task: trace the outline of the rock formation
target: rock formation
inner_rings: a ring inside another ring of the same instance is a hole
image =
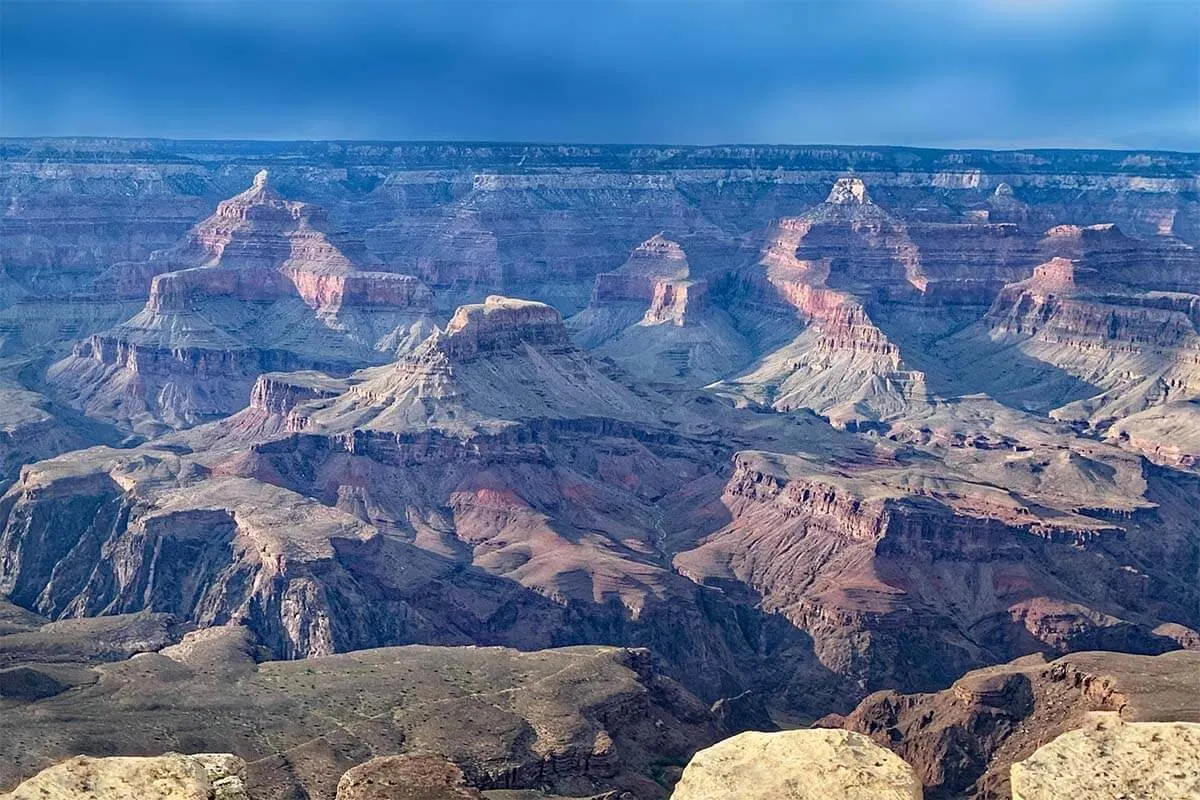
[[[930,798],[972,797],[987,800],[1009,797],[1009,768],[1064,732],[1078,729],[1096,712],[1115,714],[1128,723],[1179,721],[1200,722],[1200,707],[1189,688],[1200,676],[1200,653],[1178,651],[1151,657],[1108,652],[1079,652],[1050,662],[1033,657],[968,673],[945,690],[930,694],[902,695],[893,691],[876,693],[866,698],[848,718],[826,720],[868,735],[913,765]],[[1094,759],[1080,759],[1076,766],[1088,774],[1097,774]],[[1066,792],[1060,796],[1092,796],[1088,793]]]
[[[1101,717],[1082,729],[1066,733],[1038,749],[1034,754],[1012,766],[1012,800],[1048,800],[1065,797],[1085,797],[1097,800],[1118,800],[1122,798],[1160,798],[1164,800],[1186,800],[1200,795],[1200,723],[1126,723]]]
[[[243,406],[250,387],[261,372],[314,368],[343,373],[408,348],[431,330],[432,295],[416,277],[358,268],[320,229],[323,214],[311,205],[285,200],[271,187],[266,170],[258,173],[251,188],[219,204],[216,214],[199,224],[175,249],[157,252],[143,265],[119,265],[100,279],[97,291],[132,297],[149,287],[149,298],[141,312],[112,329],[86,339],[47,373],[52,387],[87,413],[144,432],[184,427],[232,413]]]
[[[737,409],[704,394],[685,399],[627,387],[570,341],[559,312],[544,304],[494,296],[460,308],[446,326],[398,361],[336,380],[309,373],[261,377],[250,408],[217,423],[126,450],[99,448],[31,465],[0,502],[0,592],[50,618],[156,610],[204,626],[240,621],[279,657],[299,657],[414,641],[446,644],[481,642],[531,647],[595,641],[654,645],[670,671],[711,702],[752,690],[769,692],[779,706],[817,716],[880,687],[932,688],[973,667],[1041,650],[1118,647],[1153,653],[1180,646],[1195,627],[1192,544],[1184,520],[1194,519],[1188,478],[1145,471],[1138,460],[1109,445],[1091,442],[1065,448],[1053,429],[1012,455],[1013,440],[946,441],[946,462],[896,443],[869,445],[810,416]],[[788,670],[763,653],[790,650]],[[1158,632],[1164,621],[1179,625],[1178,636]]]
[[[7,800],[249,800],[243,781],[246,764],[230,754],[204,754],[190,755],[168,754],[155,757],[116,757],[102,758],[76,757],[46,769],[19,785],[14,791],[1,796]]]
[[[725,740],[696,754],[688,764],[672,796],[672,800],[821,800],[834,797],[849,800],[922,800],[921,786],[911,768],[898,757],[857,733],[829,730],[802,730],[774,733],[747,732]]]
[[[467,785],[461,769],[441,757],[430,754],[411,754],[398,756],[384,756],[373,759],[347,771],[338,782],[336,800],[479,800],[483,797],[478,790]]]
[[[1085,423],[1103,432],[1117,420],[1158,405],[1185,403],[1200,396],[1200,258],[1192,247],[1171,239],[1147,242],[1132,239],[1110,224],[1083,227],[1067,225],[1052,228],[1039,245],[1045,260],[1028,279],[1010,284],[1001,291],[984,320],[947,340],[939,353],[953,361],[994,353],[1003,368],[981,377],[980,386],[1003,402],[1051,413],[1054,417]],[[1142,437],[1137,448],[1153,453],[1157,444]],[[1113,440],[1125,443],[1118,431]]]
[[[708,280],[694,277],[682,246],[658,234],[635,248],[626,263],[613,272],[597,275],[590,306],[567,322],[577,343],[613,360],[633,375],[650,382],[689,386],[704,386],[746,364],[750,358],[749,344],[735,328],[725,311],[710,307]]]
[[[726,382],[728,390],[781,410],[803,407],[812,408],[843,427],[896,414],[910,398],[924,395],[923,376],[902,363],[899,349],[875,323],[868,308],[880,298],[899,301],[922,295],[929,284],[919,252],[903,224],[872,201],[861,178],[839,178],[826,200],[799,217],[781,219],[773,225],[759,263],[737,278],[738,290],[749,302],[746,312],[760,316],[763,303],[793,309],[803,329],[793,340],[764,355],[751,370]]]
[[[1159,621],[1138,622],[1142,600],[1134,600],[1132,573],[1094,553],[1117,547],[1150,570],[1165,539],[1127,534],[1097,511],[1107,503],[1123,504],[1120,478],[1102,495],[1093,495],[1096,517],[1066,511],[1080,502],[1066,494],[1057,502],[1062,511],[1041,516],[1021,500],[1017,489],[984,488],[965,475],[936,474],[903,459],[870,472],[862,463],[845,472],[832,471],[801,458],[743,450],[719,501],[728,523],[674,555],[679,572],[706,586],[746,585],[766,609],[779,613],[812,635],[817,658],[827,668],[863,687],[901,685],[932,690],[977,664],[1001,661],[1044,648],[1056,652],[1102,647],[1154,653],[1179,646],[1176,639],[1156,631]],[[1192,567],[1187,534],[1175,539],[1176,556],[1189,565],[1170,581],[1185,581]],[[1095,462],[1079,453],[1050,468],[1069,473]],[[1016,459],[999,452],[976,465],[977,474],[995,474],[986,461],[1004,460],[1015,475]],[[700,520],[689,515],[673,521],[671,529],[692,530]],[[1053,480],[1045,468],[1037,476],[1046,479],[1039,497],[1050,503]],[[1123,467],[1131,480],[1139,468],[1129,461]],[[1072,585],[1070,601],[1056,587]],[[1189,613],[1180,605],[1166,616]]]
[[[43,711],[91,692],[119,711],[111,681],[162,666],[163,685],[209,685],[174,669],[254,671],[259,659],[336,660],[353,651],[411,644],[503,646],[529,651],[574,644],[651,648],[659,665],[729,729],[791,727],[834,712],[909,755],[931,795],[1002,790],[1006,766],[1070,723],[1079,700],[1066,685],[1100,686],[1078,652],[1103,648],[1170,660],[1172,650],[1200,648],[1196,379],[1200,161],[1187,153],[951,152],[897,148],[685,148],[353,143],[252,143],[6,140],[1,161],[0,418],[0,701],[37,709],[26,747],[47,755],[5,784],[79,752],[120,755],[57,738],[72,721]],[[551,726],[534,712],[496,734],[520,756],[451,752],[395,735],[380,718],[292,744],[274,774],[280,796],[316,781],[328,797],[341,773],[370,757],[429,751],[460,768],[469,787],[497,791],[508,768],[522,770],[520,786],[581,795],[616,789],[660,797],[690,750],[668,735],[619,781],[600,776],[612,758],[597,728],[586,728],[565,756],[521,749]],[[251,722],[222,742],[140,735],[135,753],[219,749],[260,760],[273,753]],[[981,677],[962,673],[1037,654],[1075,659],[1070,668],[1027,662]],[[98,711],[84,742],[109,734]],[[852,713],[855,702],[882,689],[892,694]],[[342,713],[288,696],[318,717]]]

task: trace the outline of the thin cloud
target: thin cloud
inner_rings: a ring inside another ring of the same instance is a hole
[[[0,133],[11,135],[376,138],[675,142],[850,141],[939,145],[1138,142],[1179,141],[1196,131],[1188,117],[1200,103],[1200,13],[1186,3],[1130,0],[965,0],[961,2],[569,2],[273,2],[237,3],[232,0],[54,3],[7,0],[0,37]]]

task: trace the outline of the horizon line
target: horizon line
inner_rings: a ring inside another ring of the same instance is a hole
[[[630,142],[605,142],[504,139],[454,139],[320,138],[188,137],[87,134],[21,135],[0,134],[0,142],[20,141],[87,140],[93,141],[110,140],[138,142],[195,143],[338,144],[363,145],[455,145],[518,147],[657,148],[675,148],[693,150],[731,148],[762,148],[793,149],[836,148],[860,150],[901,150],[939,152],[985,152],[990,153],[1063,152],[1151,153],[1169,155],[1200,156],[1200,149],[1188,150],[1159,147],[1138,147],[1119,145],[1055,145],[1039,144],[1026,146],[1006,145],[960,145],[948,146],[889,144],[862,144],[819,142],[718,142],[714,143]]]

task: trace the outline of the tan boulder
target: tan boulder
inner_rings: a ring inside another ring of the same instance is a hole
[[[770,733],[746,732],[725,740],[697,753],[688,764],[672,796],[672,800],[850,800],[922,800],[922,788],[911,767],[897,756],[860,734],[843,730],[813,729]]]
[[[437,755],[419,753],[374,758],[347,771],[338,783],[336,800],[476,800],[481,797],[479,792],[466,784],[463,773],[458,766]]]
[[[1194,800],[1200,796],[1200,724],[1181,722],[1121,722],[1115,712],[1094,715],[1085,728],[1065,733],[1039,748],[1029,758],[1011,765],[1012,800],[1057,800],[1061,798],[1087,798],[1091,800]]]
[[[11,793],[0,796],[0,800],[248,800],[243,781],[245,764],[240,758],[227,754],[200,754],[193,756],[170,753],[154,757],[117,757],[97,758],[78,756],[48,768],[22,783]]]

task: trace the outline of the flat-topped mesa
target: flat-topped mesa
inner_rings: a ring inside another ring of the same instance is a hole
[[[276,301],[287,293],[289,282],[281,273],[270,271],[222,269],[200,267],[161,274],[152,279],[147,309],[158,314],[186,311],[199,303],[219,297],[251,302],[267,303]]]
[[[835,204],[873,204],[866,190],[865,183],[858,177],[841,177],[835,182],[825,202]]]
[[[666,281],[686,281],[690,275],[690,267],[682,246],[659,233],[636,247],[622,266],[611,272],[598,274],[593,288],[593,304],[601,304],[607,301],[621,301],[651,302],[658,290],[658,283]]]
[[[519,349],[523,345],[562,347],[572,347],[560,312],[551,306],[538,302],[493,295],[486,298],[485,302],[460,306],[437,341],[438,348],[453,360],[465,360],[480,354],[501,354]]]
[[[1065,224],[1049,228],[1037,246],[1044,258],[1057,256],[1073,259],[1116,265],[1130,258],[1137,258],[1140,250],[1144,256],[1147,247],[1145,243],[1127,236],[1114,224],[1101,224],[1086,226]]]

